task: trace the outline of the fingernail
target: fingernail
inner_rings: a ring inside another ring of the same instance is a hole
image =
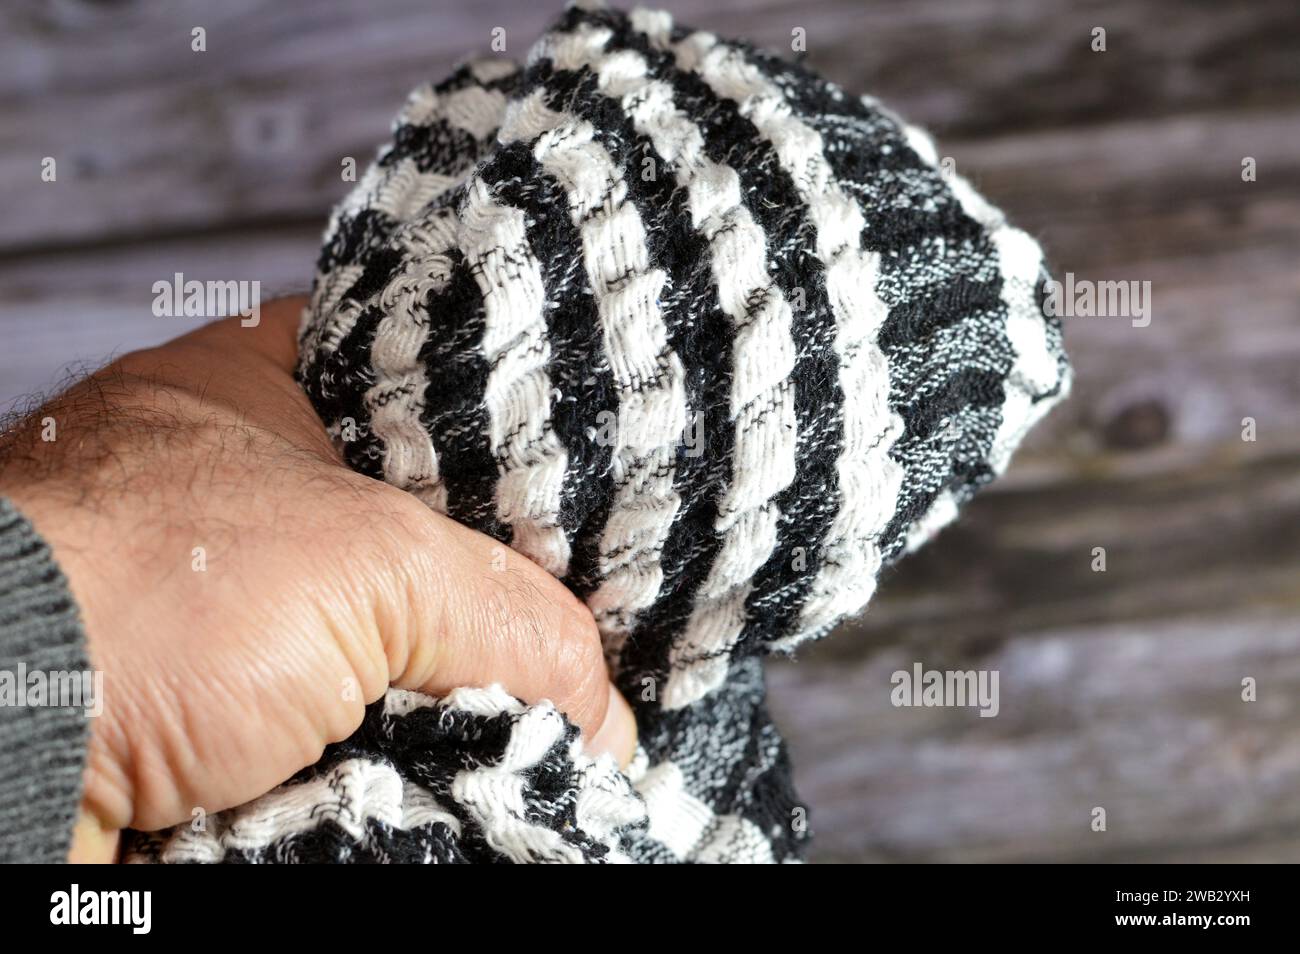
[[[626,768],[630,763],[635,753],[637,741],[637,731],[635,718],[629,705],[611,683],[608,708],[603,724],[593,737],[586,744],[587,751],[594,756],[607,753],[615,757],[621,767]]]

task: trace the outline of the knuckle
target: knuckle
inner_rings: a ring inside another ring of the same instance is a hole
[[[553,699],[556,705],[575,723],[586,730],[595,731],[603,721],[608,704],[609,689],[604,657],[594,622],[583,622],[582,617],[567,610],[563,610],[569,621],[560,627],[561,635],[549,660],[552,682],[557,687],[559,698]]]

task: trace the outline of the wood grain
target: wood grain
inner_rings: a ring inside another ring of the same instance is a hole
[[[1159,475],[1116,475],[978,498],[958,523],[887,575],[869,612],[794,661],[770,666],[775,711],[789,735],[824,860],[1193,860],[1198,852],[1244,854],[1254,860],[1300,860],[1300,734],[1300,455],[1224,447],[1216,466],[1192,466]],[[999,671],[1001,711],[988,719],[969,709],[895,708],[890,701],[890,674],[919,662],[926,669]],[[1273,828],[1285,830],[1285,845],[1242,845]],[[1090,811],[1098,805],[1108,810],[1108,831],[1092,832]],[[1242,678],[1257,680],[1258,701],[1242,702]],[[1095,547],[1105,548],[1105,571],[1095,571]]]
[[[487,50],[494,26],[506,29],[506,55],[520,57],[551,15],[551,5],[487,0],[471,4],[401,0],[376,6],[347,0],[316,0],[309,5],[236,0],[219,5],[151,0],[113,7],[69,1],[5,5],[0,16],[0,187],[0,249],[67,244],[121,236],[296,219],[313,220],[345,190],[339,174],[342,157],[367,158],[410,87],[443,74],[467,52]],[[1250,4],[1148,0],[1141,5],[1115,0],[1080,5],[1070,0],[892,0],[867,4],[838,0],[793,4],[764,0],[669,0],[664,4],[683,22],[747,36],[772,49],[790,51],[792,29],[806,30],[809,62],[853,92],[870,92],[945,136],[986,136],[1005,131],[1087,126],[1206,110],[1267,111],[1300,104],[1300,58],[1294,55],[1300,8],[1291,0],[1259,0]],[[62,172],[57,188],[39,183],[39,162],[44,155],[58,158]],[[190,30],[199,25],[207,31],[207,52],[192,52]],[[1107,51],[1092,52],[1092,29],[1107,28]]]
[[[1255,861],[1296,861],[1300,819],[1300,738],[1294,729],[1300,718],[1300,638],[1293,615],[1232,615],[1178,620],[1022,630],[975,656],[924,654],[886,643],[860,662],[785,664],[772,670],[774,709],[792,744],[800,793],[808,801],[818,860],[929,861],[1193,861],[1230,853]],[[928,666],[998,670],[1000,712],[982,719],[974,709],[896,708],[890,704],[891,673],[919,661]],[[1242,678],[1258,679],[1258,701],[1242,702]],[[1093,808],[1106,810],[1106,831],[1092,831]]]

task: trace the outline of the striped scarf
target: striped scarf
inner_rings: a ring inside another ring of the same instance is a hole
[[[299,379],[352,467],[411,492],[432,507],[511,546],[564,581],[595,613],[615,681],[637,712],[641,744],[630,770],[584,755],[576,729],[549,704],[525,705],[497,688],[466,688],[437,699],[395,689],[368,709],[362,729],[282,787],[244,807],[135,842],[136,861],[788,862],[804,857],[808,814],[793,789],[786,749],[766,709],[762,657],[824,634],[869,601],[881,569],[934,534],[976,490],[1002,472],[1027,429],[1068,391],[1069,376],[1057,322],[1044,316],[1041,250],[940,162],[930,138],[867,98],[856,98],[800,67],[740,43],[675,25],[665,12],[620,13],[583,4],[569,8],[520,66],[500,58],[476,61],[410,96],[377,160],[331,217],[302,333]]]

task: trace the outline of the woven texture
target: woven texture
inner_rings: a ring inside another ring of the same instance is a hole
[[[1041,250],[957,176],[941,172],[932,141],[870,100],[853,97],[802,68],[746,46],[674,25],[666,13],[573,8],[533,48],[523,68],[499,58],[471,63],[410,97],[381,156],[331,218],[302,335],[299,379],[354,468],[410,491],[430,506],[504,542],[558,576],[593,609],[616,681],[637,712],[642,746],[630,771],[584,756],[576,730],[548,704],[525,706],[497,689],[463,689],[437,700],[394,690],[370,708],[360,731],[269,796],[196,825],[138,839],[132,859],[174,861],[788,862],[802,859],[808,833],[783,744],[765,709],[762,656],[819,636],[870,600],[880,569],[937,532],[972,494],[1000,473],[1028,428],[1069,389],[1058,324],[1043,315]]]

